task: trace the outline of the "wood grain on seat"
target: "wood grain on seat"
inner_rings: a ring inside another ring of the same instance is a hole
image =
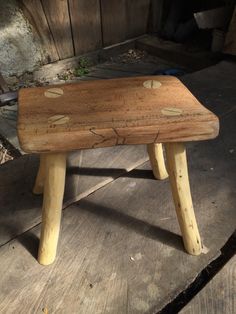
[[[203,140],[218,136],[219,126],[218,118],[203,106],[199,102],[177,78],[166,76],[148,76],[142,77],[89,81],[72,84],[20,89],[19,96],[18,134],[23,151],[35,153],[68,151],[85,148],[92,148],[128,144],[138,144]]]

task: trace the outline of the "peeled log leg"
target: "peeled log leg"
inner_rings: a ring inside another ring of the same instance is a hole
[[[202,250],[201,241],[197,225],[193,207],[192,200],[189,183],[187,164],[186,153],[185,146],[181,143],[169,143],[165,145],[166,151],[168,172],[169,174],[173,197],[176,209],[176,211],[179,223],[183,238],[184,245],[188,253],[194,255],[199,255]]]
[[[37,175],[35,182],[34,188],[33,189],[33,193],[37,195],[42,194],[43,192],[44,187],[45,171],[45,164],[46,156],[45,154],[41,154],[40,157],[40,163]]]
[[[40,242],[38,256],[38,262],[43,265],[48,265],[52,263],[55,259],[60,228],[61,216],[65,182],[66,162],[66,154],[61,153],[53,154],[47,154],[45,162],[46,166],[45,173],[44,194],[43,205],[42,222]]]
[[[168,176],[168,174],[166,170],[164,157],[163,154],[163,149],[162,144],[148,144],[147,146],[147,150],[149,155],[150,161],[152,167],[153,173],[156,179],[162,180],[167,178]]]

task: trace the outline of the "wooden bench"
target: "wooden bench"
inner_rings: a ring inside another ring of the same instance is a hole
[[[165,76],[149,76],[130,78],[92,81],[61,85],[21,89],[19,95],[18,134],[21,147],[25,152],[41,154],[40,164],[34,188],[36,194],[44,193],[41,236],[40,241],[38,260],[43,265],[51,264],[55,259],[60,226],[66,167],[66,153],[74,150],[132,144],[147,144],[148,151],[154,175],[158,179],[163,179],[169,176],[178,219],[185,247],[188,253],[195,255],[201,254],[202,246],[193,208],[189,183],[185,147],[183,143],[187,141],[195,141],[215,138],[218,134],[219,128],[219,122],[217,117],[203,106],[199,102],[177,78]],[[168,175],[165,166],[162,144],[165,143],[165,147]]]

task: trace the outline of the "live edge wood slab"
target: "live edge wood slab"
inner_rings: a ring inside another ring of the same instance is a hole
[[[66,153],[73,150],[131,144],[149,144],[147,147],[154,175],[159,180],[169,177],[178,220],[187,252],[193,255],[199,255],[202,250],[201,241],[194,212],[190,190],[187,165],[186,152],[183,142],[188,141],[211,139],[218,135],[219,127],[218,118],[203,106],[197,100],[177,78],[165,76],[150,76],[144,77],[127,78],[85,82],[56,86],[22,89],[19,94],[18,134],[22,149],[29,153],[41,153],[40,165],[33,192],[38,195],[44,192],[42,223],[38,262],[44,265],[51,264],[55,259],[59,234],[65,182],[66,164]],[[162,143],[165,143],[167,169],[166,171]]]
[[[21,89],[19,93],[19,103],[18,134],[21,146],[25,152],[36,153],[68,151],[85,148],[92,148],[128,144],[141,144],[171,142],[180,142],[202,140],[213,138],[217,136],[219,127],[218,120],[216,116],[205,108],[199,102],[177,78],[166,76],[149,76],[142,77],[90,81],[71,84]]]

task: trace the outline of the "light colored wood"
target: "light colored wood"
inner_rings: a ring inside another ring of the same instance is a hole
[[[150,16],[150,0],[129,0],[131,1],[126,1],[127,3],[127,37],[130,38],[143,34],[147,33],[148,24],[148,20]]]
[[[44,188],[44,184],[46,169],[46,156],[48,155],[42,154],[41,154],[40,158],[40,162],[38,172],[36,177],[35,184],[33,189],[33,193],[37,195],[39,195],[43,193]]]
[[[202,249],[200,237],[196,220],[193,207],[188,174],[186,154],[186,150],[184,144],[180,143],[167,143],[165,146],[166,150],[167,162],[167,167],[170,179],[171,187],[177,215],[179,223],[183,238],[184,245],[188,253],[193,255],[197,255],[201,254]]]
[[[65,178],[66,166],[66,153],[60,153],[58,154],[48,154],[46,157],[46,171],[44,193],[42,223],[40,241],[38,257],[39,264],[46,265],[52,264],[54,260],[56,255],[58,238],[59,236],[61,217],[63,197],[64,195]]]
[[[85,148],[91,148],[130,144],[143,144],[182,141],[189,141],[209,139],[218,136],[219,122],[217,117],[203,106],[199,102],[177,78],[166,76],[147,76],[141,77],[91,81],[56,86],[63,90],[63,94],[56,98],[44,97],[47,90],[56,87],[48,86],[34,88],[20,89],[19,96],[18,132],[21,147],[27,152],[39,153],[54,151],[67,151]],[[51,118],[61,114],[67,123],[55,125],[51,123]],[[147,88],[147,81],[157,81],[162,84],[149,84],[151,86],[160,88]]]
[[[168,176],[167,170],[166,169],[164,157],[163,152],[163,148],[162,144],[148,144],[147,146],[147,150],[149,155],[150,161],[152,167],[153,173],[156,179],[162,180],[167,178]]]

